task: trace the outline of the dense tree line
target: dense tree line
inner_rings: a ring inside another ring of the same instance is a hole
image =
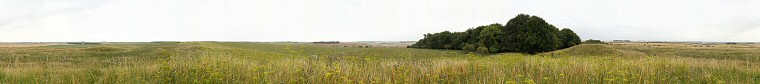
[[[409,47],[414,48],[445,49],[463,50],[471,52],[489,53],[506,52],[536,53],[550,51],[570,47],[581,43],[580,39],[572,30],[565,28],[561,30],[543,20],[542,18],[525,14],[520,14],[511,19],[504,25],[496,23],[488,25],[480,26],[474,28],[470,28],[463,32],[454,32],[446,31],[430,34],[424,34],[424,38]]]
[[[587,40],[584,42],[582,43],[587,44],[606,44],[604,42],[599,40],[598,40],[591,39]]]

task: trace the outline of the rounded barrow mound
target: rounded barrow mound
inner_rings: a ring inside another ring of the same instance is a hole
[[[556,51],[545,53],[540,54],[543,55],[556,55],[575,56],[616,56],[637,57],[647,55],[639,52],[628,51],[615,49],[602,44],[581,44],[583,45],[579,45],[564,49]]]

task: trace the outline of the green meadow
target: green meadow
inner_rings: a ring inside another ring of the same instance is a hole
[[[297,84],[307,83],[312,84],[428,84],[433,83],[456,84],[464,83],[489,84],[568,84],[611,83],[645,83],[664,84],[677,83],[700,84],[755,84],[760,83],[760,48],[753,47],[749,48],[700,48],[673,46],[583,44],[556,51],[534,54],[507,53],[489,54],[478,54],[455,50],[414,49],[410,48],[363,48],[318,46],[308,43],[249,43],[227,42],[189,42],[187,43],[121,43],[97,45],[61,45],[34,47],[11,47],[0,48],[0,83],[16,84],[20,83],[65,84],[71,83],[102,84],[122,83],[139,84],[171,83],[188,84],[222,84],[226,83],[247,84],[274,83]]]

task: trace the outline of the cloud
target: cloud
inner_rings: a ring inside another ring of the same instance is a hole
[[[714,34],[712,33],[719,32],[727,32],[725,37],[717,37],[720,38],[724,38],[720,40],[729,41],[742,41],[740,42],[756,41],[760,40],[760,23],[760,18],[736,18],[719,24],[714,26],[715,30],[709,33]]]
[[[109,0],[4,0],[0,2],[0,27],[0,31],[8,31],[20,28],[25,28],[19,25],[14,25],[10,27],[2,27],[20,20],[33,20],[47,17],[53,15],[70,12],[74,12],[87,9],[92,8],[105,3]]]
[[[0,41],[139,41],[172,40],[187,41],[196,40],[261,41],[317,41],[328,40],[351,41],[374,40],[419,40],[423,34],[444,31],[463,31],[468,28],[495,23],[504,23],[517,14],[524,13],[539,16],[558,27],[572,29],[584,39],[593,39],[610,40],[617,39],[679,41],[760,41],[755,37],[751,37],[757,30],[760,16],[759,1],[720,1],[706,0],[684,1],[656,0],[615,1],[581,0],[574,1],[524,0],[488,0],[468,1],[446,0],[299,0],[119,0],[115,1],[87,0],[67,0],[63,1],[0,1],[0,11],[5,16],[0,16],[0,37]]]

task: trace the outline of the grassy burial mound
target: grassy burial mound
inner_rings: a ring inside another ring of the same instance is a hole
[[[582,44],[584,45],[579,45],[564,49],[556,51],[546,53],[542,53],[539,55],[554,55],[575,56],[614,56],[633,57],[644,57],[648,55],[642,52],[632,50],[618,49],[602,44]]]
[[[598,44],[583,44],[585,45],[580,45],[572,47],[565,49],[552,52],[543,54],[558,54],[574,56],[615,56],[620,55],[623,53],[622,52],[616,49],[608,47],[609,46]]]
[[[709,45],[710,47],[693,47],[694,45],[685,44],[679,43],[628,43],[623,45],[619,44],[614,45],[610,45],[610,47],[618,49],[622,51],[634,51],[644,53],[650,56],[660,56],[683,57],[693,58],[716,59],[734,60],[741,61],[747,61],[760,62],[760,48],[740,47],[730,47],[733,46],[742,46],[740,45],[723,44],[719,45]]]

